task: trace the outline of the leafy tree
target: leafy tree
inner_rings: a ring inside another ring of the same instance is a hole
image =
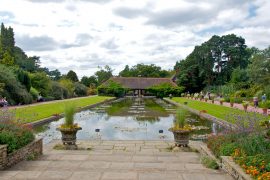
[[[73,71],[71,70],[67,73],[66,78],[69,79],[74,82],[78,82],[78,78],[76,73]]]
[[[234,33],[229,35],[222,36],[220,37],[215,35],[211,39],[199,46],[196,46],[192,53],[184,60],[175,64],[175,69],[178,73],[177,77],[179,85],[183,85],[189,92],[194,92],[202,90],[205,86],[216,85],[221,85],[225,84],[230,81],[232,74],[233,70],[238,67],[242,69],[246,68],[249,62],[249,58],[253,49],[248,50],[245,44],[245,40],[241,37],[237,37]]]
[[[138,64],[130,68],[129,67],[127,64],[124,69],[119,74],[119,76],[126,77],[167,77],[170,73],[168,71],[160,69],[162,68],[153,64],[149,65],[142,64]]]
[[[47,73],[52,80],[57,81],[61,78],[61,72],[57,69],[50,71]]]
[[[113,71],[107,64],[104,68],[104,69],[100,67],[99,66],[100,70],[95,73],[95,75],[97,78],[98,85],[99,85],[106,81],[111,77],[112,77],[112,73]]]
[[[91,87],[96,87],[97,85],[97,80],[95,76],[89,76],[91,77],[83,76],[81,80],[81,83],[88,87],[93,86]]]
[[[31,74],[30,75],[32,86],[33,87],[38,90],[43,97],[47,97],[48,96],[50,91],[51,91],[51,82],[50,78],[45,74],[47,73],[42,72],[39,72]]]
[[[248,75],[250,79],[251,83],[260,84],[270,84],[270,47],[268,47],[268,48],[253,55],[251,59],[251,63],[248,67],[247,72],[248,70]]]

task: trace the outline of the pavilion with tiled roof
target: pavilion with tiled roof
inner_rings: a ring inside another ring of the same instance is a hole
[[[177,84],[170,78],[155,78],[137,77],[111,77],[109,80],[116,82],[120,84],[124,87],[129,89],[133,91],[133,95],[139,95],[137,96],[143,95],[146,93],[146,89],[156,85],[167,83],[175,87],[177,87]]]

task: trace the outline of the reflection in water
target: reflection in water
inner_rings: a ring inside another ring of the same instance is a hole
[[[94,108],[76,113],[75,118],[75,122],[79,124],[83,129],[77,133],[77,139],[90,140],[102,139],[105,140],[157,140],[162,139],[169,140],[173,140],[173,134],[168,130],[173,124],[175,117],[175,113],[176,107],[163,101],[163,100],[151,98],[126,98],[121,101],[110,103]],[[201,119],[195,115],[190,114],[187,118],[190,124],[199,127],[207,127],[193,132],[193,137],[197,137],[201,135],[213,133],[217,133],[219,127],[218,127],[209,121]],[[47,143],[54,139],[61,139],[61,133],[55,130],[61,123],[62,125],[64,119],[63,118],[57,121],[53,122],[36,129],[37,135],[44,138],[44,142]],[[97,129],[101,130],[98,132],[95,130]]]

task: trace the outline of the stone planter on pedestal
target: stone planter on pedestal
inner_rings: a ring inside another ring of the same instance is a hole
[[[175,145],[179,147],[181,146],[186,147],[188,146],[189,142],[189,137],[190,131],[188,130],[172,130],[172,128],[170,128],[169,131],[171,131],[174,135]]]
[[[62,136],[61,141],[62,139],[63,144],[65,147],[65,149],[70,150],[76,150],[77,148],[76,141],[76,137],[77,131],[81,130],[83,128],[79,127],[78,128],[74,128],[70,129],[66,128],[57,128],[57,130],[61,132]]]

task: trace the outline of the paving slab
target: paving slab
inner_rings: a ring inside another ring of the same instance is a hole
[[[53,150],[54,145],[61,142],[59,141],[54,141],[51,143],[44,146],[44,153],[37,161],[24,161],[5,171],[0,171],[0,180],[11,179],[35,179],[39,180],[62,179],[75,180],[94,179],[102,180],[115,179],[119,180],[123,179],[146,180],[156,179],[154,180],[168,179],[172,180],[176,179],[185,180],[216,180],[231,180],[232,178],[223,172],[218,170],[207,169],[200,162],[200,155],[195,152],[186,152],[187,148],[181,149],[180,147],[180,152],[172,152],[170,147],[174,142],[160,141],[78,141],[79,147],[81,149],[85,149],[91,146],[91,150]]]

